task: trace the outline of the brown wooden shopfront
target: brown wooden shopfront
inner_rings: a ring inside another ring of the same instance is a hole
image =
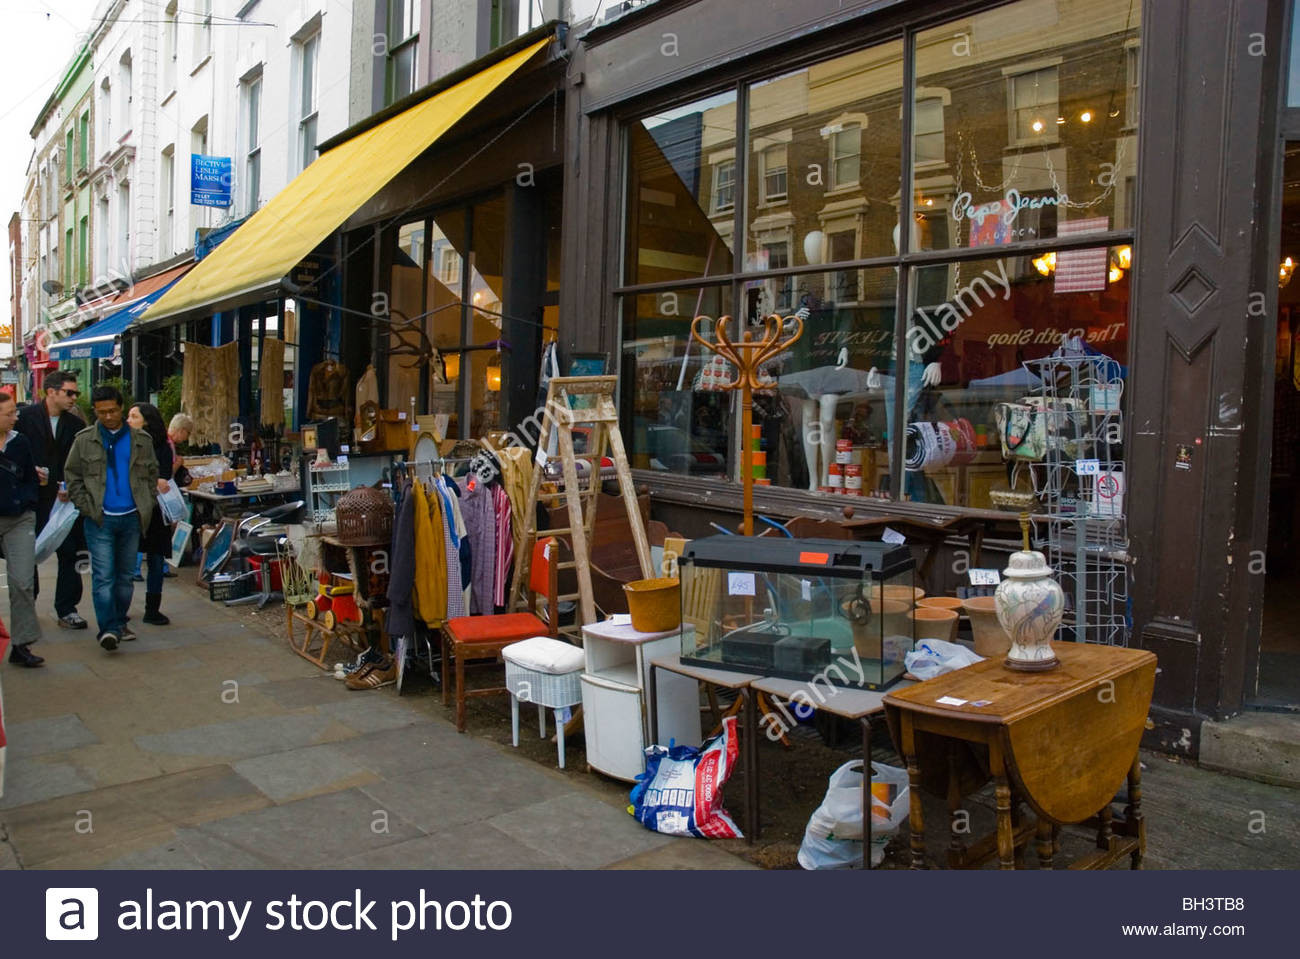
[[[1088,301],[1042,295],[1039,311],[1058,310],[1035,329],[1083,329],[1089,342],[1124,365],[1129,538],[1132,563],[1131,643],[1159,656],[1151,739],[1195,756],[1201,720],[1238,713],[1252,688],[1262,582],[1248,571],[1252,551],[1263,550],[1267,524],[1267,432],[1272,380],[1259,375],[1272,354],[1276,283],[1277,122],[1286,2],[1079,4],[1058,0],[1015,0],[1009,4],[810,1],[796,6],[662,0],[572,39],[566,107],[566,179],[582,189],[565,189],[560,343],[564,350],[602,350],[621,357],[625,407],[635,407],[636,362],[673,330],[657,303],[676,294],[683,314],[788,311],[853,298],[848,328],[893,330],[848,364],[892,374],[893,406],[864,413],[865,433],[876,438],[911,401],[911,357],[899,343],[918,306],[954,298],[976,274],[1014,263],[1016,294],[1000,306],[1005,316],[1026,314],[1034,290],[1064,292],[1059,275],[1037,281],[1028,266],[1044,254],[1107,249],[1112,279]],[[702,476],[672,471],[650,448],[642,474],[666,508],[721,516],[736,509],[734,426],[723,422],[717,442],[724,466]],[[1021,192],[1036,197],[1069,195],[1075,203],[1021,218],[1018,232],[975,243],[950,212],[966,191],[976,204],[1005,196],[1030,153],[1049,157]],[[650,201],[678,211],[692,196],[700,219],[731,245],[680,243],[671,256],[642,256],[636,206]],[[815,139],[829,175],[858,168],[892,187],[819,197],[815,215],[781,203],[805,174]],[[896,90],[859,86],[863,106],[817,112],[842,71],[884,69],[861,61],[886,48],[897,54]],[[940,383],[969,385],[1017,369],[990,326],[980,332],[994,358],[981,370],[969,346],[937,361]],[[798,487],[790,470],[755,499],[761,512],[835,514],[845,501]],[[986,78],[934,66],[939,43],[985,53]],[[922,514],[969,506],[941,487],[889,508]],[[646,157],[675,172],[685,190],[665,189],[636,165]],[[1025,24],[1036,24],[1040,49],[999,49]],[[775,122],[773,116],[797,99],[810,122]],[[689,392],[678,348],[666,389]],[[1061,223],[1095,218],[1087,236],[1069,235]],[[892,489],[906,488],[900,456],[889,467]],[[1032,127],[1049,105],[1059,132]],[[1191,469],[1174,468],[1179,448],[1192,448]],[[842,133],[864,127],[858,154]],[[1101,339],[1119,317],[1123,343]],[[683,142],[695,144],[696,167],[683,162]],[[945,219],[920,206],[928,199],[949,212]],[[1265,54],[1251,55],[1254,36],[1265,37]],[[1056,137],[1048,150],[1033,143],[1043,132]],[[900,221],[920,224],[914,231],[887,230]]]

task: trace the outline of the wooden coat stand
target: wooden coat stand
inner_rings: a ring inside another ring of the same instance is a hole
[[[720,316],[714,324],[715,341],[707,340],[701,332],[712,319],[702,315],[695,317],[692,326],[692,338],[704,348],[722,357],[737,368],[737,379],[720,387],[720,391],[739,391],[741,395],[742,427],[742,470],[744,535],[753,536],[753,516],[752,393],[765,386],[757,377],[762,366],[799,340],[803,331],[803,320],[796,315],[785,319],[773,314],[764,319],[763,338],[755,340],[751,331],[745,330],[740,341],[734,341],[726,334],[731,316]],[[794,322],[794,331],[788,338],[782,339],[783,326],[788,322]]]

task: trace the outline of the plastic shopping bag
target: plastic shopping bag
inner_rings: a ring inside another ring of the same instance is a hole
[[[638,776],[630,795],[632,815],[648,829],[666,834],[710,838],[737,838],[743,835],[722,806],[722,790],[734,767],[738,754],[737,719],[733,716],[724,720],[722,733],[699,748],[670,744],[669,748],[657,745],[646,748],[646,771]]]
[[[958,644],[936,639],[925,639],[917,642],[914,649],[905,655],[905,665],[908,672],[919,680],[927,680],[981,661],[983,657],[979,656],[966,647]]]
[[[56,501],[51,511],[48,521],[35,540],[35,558],[37,563],[43,562],[55,553],[65,540],[79,516],[79,510],[69,501]]]
[[[800,866],[806,870],[860,868],[863,860],[862,760],[845,763],[832,774],[824,800],[811,817],[797,857]],[[871,863],[877,866],[883,859],[885,846],[908,815],[910,799],[907,774],[903,769],[872,762],[872,788]]]
[[[170,525],[186,518],[187,508],[184,498],[174,480],[168,480],[168,491],[157,495],[157,501],[162,512],[162,516],[165,523]]]

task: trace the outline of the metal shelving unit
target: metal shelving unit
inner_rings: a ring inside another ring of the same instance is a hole
[[[340,495],[350,491],[349,464],[332,464],[322,467],[308,466],[304,471],[306,476],[305,489],[307,497],[307,507],[310,511],[314,522],[320,525],[335,522],[335,503]]]
[[[1066,613],[1059,630],[1058,639],[1127,646],[1130,634],[1128,541],[1123,506],[1124,493],[1123,426],[1120,399],[1122,384],[1120,364],[1109,357],[1064,351],[1023,365],[1039,381],[1037,395],[1048,436],[1044,461],[1030,465],[1044,509],[1035,516],[1037,546],[1043,550],[1066,595]]]

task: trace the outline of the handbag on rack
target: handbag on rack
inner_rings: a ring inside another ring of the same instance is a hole
[[[1045,457],[1047,449],[1047,436],[1045,420],[1041,408],[1023,400],[1015,403],[998,403],[995,408],[995,417],[1003,458],[1039,461]]]

